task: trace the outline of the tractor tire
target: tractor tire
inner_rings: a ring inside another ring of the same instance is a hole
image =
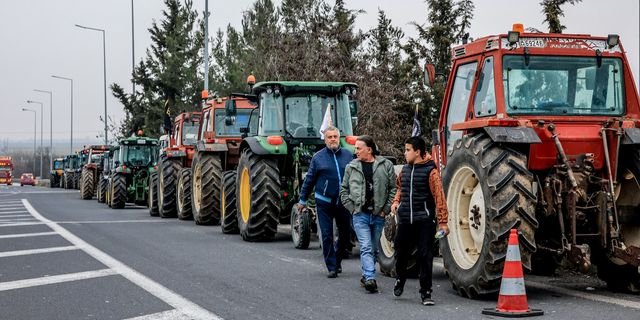
[[[64,176],[64,188],[67,189],[73,189],[73,175],[69,173],[65,173]]]
[[[311,235],[312,228],[311,227],[312,222],[310,209],[306,208],[302,210],[298,210],[297,206],[291,206],[290,219],[292,240],[296,249],[308,249],[310,243]],[[322,238],[319,238],[320,242],[322,242]]]
[[[237,171],[225,171],[223,174],[223,184],[221,198],[221,228],[223,233],[228,234],[239,234],[237,207],[236,206],[236,181]]]
[[[93,198],[94,194],[94,172],[90,169],[86,169],[86,168],[82,170],[81,177],[82,181],[81,182],[81,198],[85,200],[90,200]]]
[[[53,173],[50,177],[49,188],[55,188],[56,186],[56,175],[54,174]]]
[[[108,180],[104,179],[101,176],[99,183],[98,182],[97,199],[98,203],[105,203],[106,201],[106,196],[108,185]]]
[[[126,177],[120,174],[116,174],[113,178],[112,186],[111,191],[111,207],[114,209],[123,209],[125,206],[127,201],[128,195],[126,181]]]
[[[242,238],[246,241],[269,241],[275,239],[280,212],[279,204],[281,199],[280,188],[280,174],[276,159],[264,158],[255,154],[249,149],[245,149],[242,153],[238,164],[236,189],[239,227]]]
[[[192,207],[192,211],[195,223],[199,225],[217,225],[220,220],[220,200],[222,181],[222,169],[220,157],[215,154],[197,153],[194,158],[192,168],[192,195],[191,199]]]
[[[149,188],[148,202],[147,207],[149,208],[149,212],[150,216],[159,216],[158,194],[157,196],[158,190],[158,172],[151,172],[149,176],[149,180],[148,184]]]
[[[455,142],[442,175],[443,186],[447,197],[447,204],[450,212],[448,223],[450,234],[445,238],[439,239],[445,270],[455,291],[462,296],[473,298],[497,293],[500,287],[510,230],[518,229],[522,266],[531,271],[531,258],[536,249],[535,234],[538,223],[535,216],[536,198],[533,188],[534,176],[527,168],[527,159],[525,155],[506,146],[493,142],[484,132],[464,136]]]
[[[386,276],[395,278],[397,275],[395,264],[396,264],[396,257],[394,244],[397,227],[395,219],[395,215],[387,215],[385,218],[385,224],[380,239],[378,239],[378,259],[380,272]],[[412,250],[407,266],[407,275],[410,277],[416,277],[419,273],[419,266],[417,262],[417,247]]]
[[[163,218],[173,218],[177,217],[176,202],[176,190],[179,172],[181,168],[181,164],[179,160],[170,159],[166,157],[162,157],[160,163],[158,174],[158,197],[159,215]]]
[[[80,188],[80,182],[81,174],[80,174],[76,172],[73,176],[73,189],[79,190]]]
[[[179,174],[179,178],[177,184],[176,197],[177,215],[178,219],[183,220],[189,220],[193,219],[191,204],[191,199],[192,195],[191,188],[191,168],[182,168]]]

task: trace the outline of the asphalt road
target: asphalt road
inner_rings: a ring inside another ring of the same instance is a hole
[[[287,226],[282,226],[276,241],[268,243],[246,243],[238,235],[223,235],[219,227],[196,226],[193,222],[150,217],[146,208],[134,206],[121,210],[113,210],[95,201],[81,200],[77,191],[14,186],[0,186],[0,319],[9,319],[333,319],[494,319],[481,314],[481,309],[495,307],[495,300],[469,300],[456,295],[444,273],[441,261],[436,260],[434,274],[434,307],[420,305],[417,280],[409,280],[402,298],[392,297],[393,279],[379,275],[380,294],[368,294],[359,286],[360,270],[357,258],[344,261],[343,272],[338,279],[327,279],[317,238],[309,250],[297,250],[292,245]],[[525,276],[530,307],[544,310],[544,319],[640,319],[640,296],[609,293],[601,281],[585,275],[568,274],[557,278]]]

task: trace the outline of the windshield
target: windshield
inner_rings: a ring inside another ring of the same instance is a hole
[[[230,125],[227,125],[225,119],[225,109],[215,109],[215,126],[216,136],[226,137],[229,136],[241,136],[240,128],[247,127],[248,125],[249,119],[252,109],[241,109],[237,109],[237,112],[234,123]],[[252,125],[249,132],[255,132],[256,130],[257,122],[252,121]],[[257,118],[257,111],[251,116]]]
[[[124,159],[124,163],[135,166],[145,166],[155,162],[155,158],[157,153],[155,146],[149,145],[127,145],[122,147],[123,151],[122,158]]]
[[[53,169],[56,170],[62,169],[63,167],[63,165],[62,161],[54,161],[53,165]]]
[[[197,122],[186,122],[186,120],[183,124],[182,137],[182,144],[185,145],[195,145],[197,141],[197,135],[199,127],[199,123]]]
[[[596,57],[528,56],[528,66],[523,55],[509,55],[503,57],[503,74],[505,102],[508,114],[578,115],[620,115],[624,110],[624,87],[621,60],[616,58],[603,58],[598,68]]]

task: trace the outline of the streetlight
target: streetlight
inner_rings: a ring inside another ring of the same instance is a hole
[[[39,104],[41,108],[41,125],[40,154],[40,179],[42,179],[43,175],[43,103],[37,101],[27,100],[27,103],[34,104]]]
[[[53,167],[52,148],[52,115],[53,117],[52,110],[52,92],[46,90],[34,89],[35,92],[47,93],[50,97],[50,144],[49,153],[50,167],[50,171]]]
[[[71,120],[70,131],[71,129],[70,138],[70,153],[68,154],[73,154],[73,79],[54,75],[51,76],[54,78],[70,81],[71,95],[71,113],[70,111],[71,116]]]
[[[34,112],[34,152],[33,171],[34,175],[35,173],[35,167],[36,159],[35,161],[36,147],[36,126],[37,128],[36,121],[37,123],[36,116],[37,113],[35,109],[22,108],[22,111]]]
[[[102,32],[103,44],[103,65],[104,97],[104,131],[105,145],[109,144],[108,143],[107,114],[107,98],[106,89],[107,85],[106,80],[106,53],[105,34],[105,30],[97,28],[83,26],[81,25],[75,24],[75,26],[80,28],[89,30]]]

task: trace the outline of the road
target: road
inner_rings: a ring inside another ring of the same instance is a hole
[[[444,273],[441,260],[436,260],[434,270],[434,307],[420,305],[417,280],[409,280],[402,298],[392,297],[393,279],[379,275],[380,294],[368,294],[359,286],[360,268],[356,257],[343,263],[344,272],[336,279],[327,280],[317,239],[309,250],[297,250],[292,246],[287,226],[281,226],[276,241],[267,243],[246,243],[239,236],[222,234],[219,226],[196,226],[193,222],[150,217],[146,208],[131,205],[122,210],[113,210],[95,201],[81,200],[77,191],[16,186],[10,187],[0,186],[0,319],[334,319],[494,319],[481,314],[481,309],[495,306],[495,299],[469,300],[456,295]],[[526,275],[529,306],[543,310],[548,319],[640,319],[640,296],[609,293],[602,282],[584,275],[570,275],[563,279]]]

